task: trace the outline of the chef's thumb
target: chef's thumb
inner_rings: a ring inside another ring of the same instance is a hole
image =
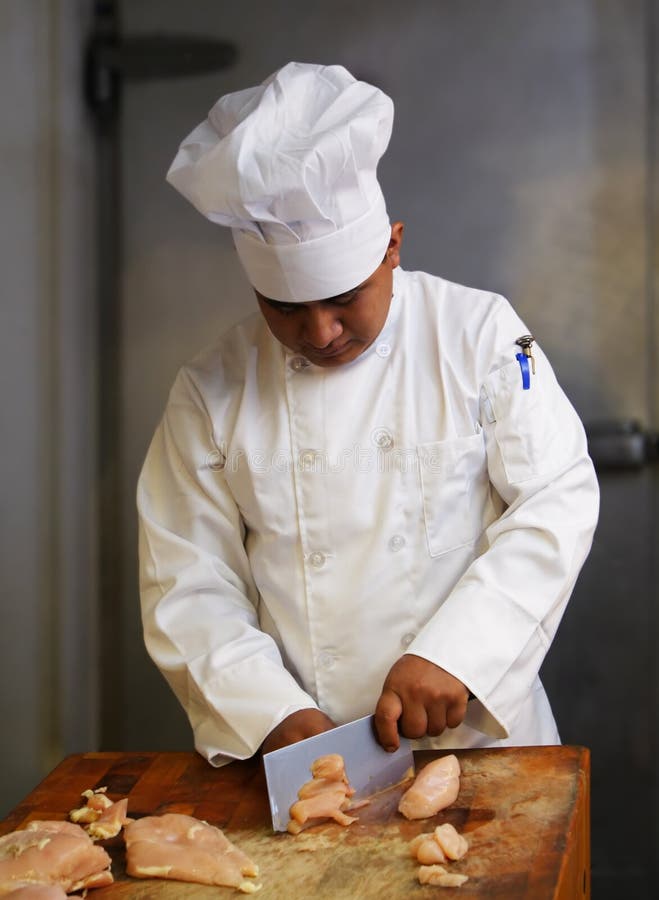
[[[401,699],[395,692],[389,689],[384,689],[378,701],[375,711],[375,727],[378,741],[387,752],[395,752],[399,747],[398,721],[401,717],[403,708]]]

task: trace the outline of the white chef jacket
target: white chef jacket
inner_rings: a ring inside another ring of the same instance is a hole
[[[391,665],[406,651],[427,659],[459,678],[475,694],[463,724],[421,744],[440,748],[555,743],[560,739],[538,673],[590,545],[598,513],[598,489],[581,422],[558,384],[542,349],[534,344],[536,371],[525,391],[515,340],[528,331],[504,298],[398,268],[394,274],[394,293],[386,322],[376,341],[352,362],[336,368],[318,367],[280,345],[257,312],[180,370],[147,456],[138,486],[142,612],[146,647],[189,715],[198,751],[215,764],[252,755],[273,727],[294,711],[318,705],[338,724],[372,713]]]

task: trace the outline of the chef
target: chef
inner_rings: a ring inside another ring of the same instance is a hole
[[[167,179],[212,222],[228,227],[259,308],[181,369],[148,452],[138,486],[142,612],[146,647],[188,714],[198,750],[214,765],[272,750],[373,712],[381,746],[395,750],[401,733],[426,747],[451,748],[558,743],[559,735],[538,674],[592,540],[598,509],[598,489],[583,429],[542,351],[504,297],[400,268],[404,225],[390,221],[375,170],[392,134],[393,104],[383,92],[335,66],[289,63],[258,86],[224,96],[181,145]]]

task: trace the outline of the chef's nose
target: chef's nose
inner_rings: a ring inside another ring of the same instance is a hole
[[[318,306],[308,308],[304,326],[305,330],[304,337],[305,342],[317,349],[322,349],[328,346],[334,340],[341,335],[343,328],[340,318],[340,311],[335,308],[319,303]]]

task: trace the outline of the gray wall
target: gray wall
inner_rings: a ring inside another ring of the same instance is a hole
[[[69,0],[1,0],[0,15],[0,371],[3,399],[0,415],[1,452],[0,493],[0,815],[23,796],[68,751],[89,747],[96,739],[97,704],[95,643],[94,534],[93,280],[92,146],[81,106],[79,73],[82,41],[87,19],[86,4]]]

